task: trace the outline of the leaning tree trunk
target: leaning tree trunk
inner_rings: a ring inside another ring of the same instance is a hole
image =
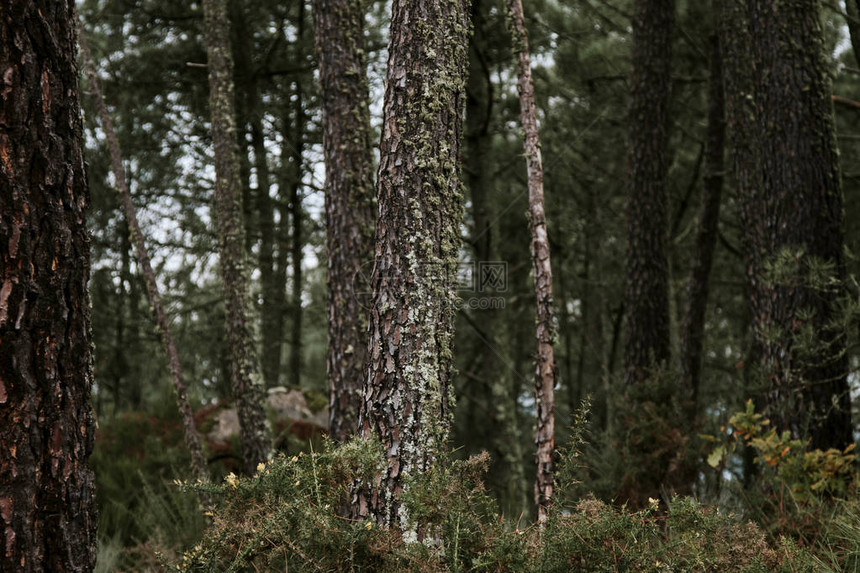
[[[380,438],[387,460],[371,491],[360,491],[355,510],[360,515],[371,515],[377,522],[413,533],[420,530],[400,500],[408,479],[428,471],[447,443],[452,411],[452,348],[456,294],[452,277],[457,263],[462,213],[459,155],[469,25],[467,3],[461,0],[393,0],[388,65],[378,179],[378,210],[368,364],[360,420],[361,434]]]
[[[199,434],[195,425],[193,410],[189,402],[181,364],[161,297],[151,261],[136,214],[122,161],[120,146],[109,114],[101,92],[100,85],[85,36],[81,30],[79,40],[83,60],[89,82],[89,87],[106,137],[116,189],[119,193],[137,257],[141,267],[156,328],[168,357],[170,372],[183,425],[185,441],[191,456],[192,468],[196,477],[202,481],[208,481],[208,472]]]
[[[745,105],[737,100],[751,100],[752,122],[748,143],[757,156],[745,166],[752,169],[751,186],[739,176],[739,201],[747,251],[754,333],[761,352],[760,372],[766,377],[766,409],[776,428],[791,431],[795,437],[810,437],[812,448],[844,447],[853,442],[847,370],[846,339],[838,305],[846,295],[842,221],[842,194],[830,90],[818,6],[816,2],[780,2],[773,0],[726,0],[737,24],[730,26],[728,34],[748,38],[748,66],[757,72],[747,82],[747,90],[728,90],[728,96],[737,110]],[[727,69],[727,77],[743,73],[744,56],[735,52],[727,59],[735,66]]]
[[[375,221],[375,198],[368,89],[364,43],[364,3],[360,0],[313,0],[313,11],[323,119],[323,145],[326,169],[325,190],[326,240],[328,272],[328,333],[327,370],[330,388],[330,434],[335,440],[343,441],[356,432],[367,351],[367,315],[355,287],[362,285],[355,280],[371,270]]]
[[[628,143],[628,246],[626,296],[625,387],[635,385],[647,379],[654,368],[667,365],[670,355],[668,280],[668,267],[666,251],[666,185],[667,163],[666,154],[669,118],[671,39],[674,16],[674,0],[636,0],[633,24],[632,67],[631,79],[632,87]]]
[[[78,99],[74,2],[6,0],[0,4],[0,63],[4,86],[0,93],[0,445],[0,529],[3,542],[0,554],[0,570],[26,573],[46,571],[89,572],[94,568],[97,548],[96,531],[95,480],[88,463],[95,437],[95,425],[90,403],[92,375],[89,298],[87,287],[90,266],[89,241],[84,221],[89,198],[83,154],[82,129]]]
[[[245,473],[254,473],[257,463],[268,458],[271,446],[264,408],[262,387],[248,318],[249,302],[244,230],[242,224],[242,202],[238,168],[239,163],[235,131],[234,103],[232,71],[233,66],[229,43],[229,29],[226,0],[204,0],[204,7],[210,93],[209,99],[213,140],[215,151],[215,216],[218,228],[221,275],[224,289],[227,342],[230,350],[231,378],[241,429],[241,440]]]
[[[537,344],[535,383],[535,394],[537,429],[535,438],[537,470],[534,493],[540,523],[545,523],[548,516],[547,511],[553,497],[554,477],[553,461],[554,443],[554,404],[555,366],[553,345],[554,329],[552,290],[552,274],[543,195],[543,172],[538,131],[535,97],[531,71],[529,47],[521,0],[507,0],[514,44],[518,58],[517,67],[522,126],[524,131],[524,150],[527,164],[529,201],[529,220],[531,232],[531,255],[533,266],[535,296],[537,300],[536,334]]]
[[[689,409],[691,421],[695,418],[700,384],[705,317],[709,291],[709,280],[717,236],[721,198],[723,183],[725,135],[725,109],[723,85],[722,62],[719,39],[716,34],[711,38],[710,72],[708,98],[708,115],[704,182],[702,199],[693,265],[690,278],[685,312],[681,330],[681,385],[689,394],[690,405]]]

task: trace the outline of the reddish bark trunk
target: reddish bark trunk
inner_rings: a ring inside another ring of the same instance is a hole
[[[536,450],[537,474],[534,491],[534,498],[538,508],[538,520],[544,524],[547,518],[547,509],[553,497],[554,477],[553,461],[554,445],[554,403],[555,367],[553,342],[554,336],[552,286],[552,274],[543,195],[543,172],[538,131],[536,108],[528,42],[521,0],[508,0],[515,49],[517,53],[518,90],[520,95],[521,117],[524,134],[524,149],[527,165],[529,200],[529,217],[535,294],[537,302],[536,333],[537,344],[535,386],[537,429],[535,440]]]
[[[0,4],[0,147],[0,445],[0,571],[31,573],[46,571],[88,572],[93,569],[97,549],[96,532],[95,481],[87,463],[96,436],[90,400],[92,373],[89,298],[87,287],[90,267],[89,242],[84,218],[90,200],[84,163],[77,81],[74,2],[65,1],[6,0]]]

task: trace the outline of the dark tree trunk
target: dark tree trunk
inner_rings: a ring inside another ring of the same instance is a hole
[[[97,549],[96,534],[95,481],[88,464],[96,433],[90,402],[92,370],[88,281],[89,275],[89,240],[83,219],[90,200],[84,163],[77,80],[74,2],[57,2],[8,0],[0,4],[0,69],[4,70],[0,98],[0,445],[0,529],[4,547],[0,554],[0,570],[23,573],[49,571],[88,572],[93,570]]]
[[[301,387],[302,354],[303,348],[302,339],[303,317],[302,297],[303,291],[303,248],[304,244],[303,231],[302,184],[300,179],[292,185],[290,199],[290,211],[292,226],[291,260],[292,270],[292,282],[291,301],[292,319],[290,339],[291,348],[289,369],[292,385],[297,388]],[[297,110],[296,122],[304,122],[304,115],[302,111]],[[297,176],[301,179],[301,170]]]
[[[215,149],[215,216],[218,228],[221,275],[224,289],[226,324],[226,339],[229,347],[231,367],[231,380],[241,428],[241,439],[245,472],[251,475],[255,470],[257,463],[267,458],[272,446],[267,426],[263,400],[263,391],[248,317],[249,306],[248,283],[244,229],[242,225],[242,204],[234,111],[233,66],[230,48],[226,0],[204,0],[204,7],[210,93],[210,107],[213,141]]]
[[[671,37],[674,19],[674,0],[636,0],[633,24],[632,69],[631,78],[632,88],[628,143],[628,248],[626,294],[626,316],[627,328],[624,348],[625,386],[635,385],[648,378],[651,370],[667,365],[670,355],[670,338],[668,284],[668,265],[666,253],[666,180],[667,166],[666,153],[669,120]]]
[[[459,155],[469,25],[467,4],[458,0],[393,0],[388,65],[378,179],[378,210],[368,364],[360,421],[361,434],[381,439],[387,462],[371,490],[360,492],[356,508],[358,515],[372,515],[378,523],[400,527],[409,532],[420,530],[399,500],[408,478],[428,471],[447,443],[452,411],[452,347],[454,323],[455,283],[450,278],[457,264],[462,213]]]
[[[527,507],[523,455],[516,422],[516,401],[511,399],[511,376],[505,374],[499,353],[499,321],[501,310],[496,308],[478,309],[469,311],[476,327],[472,337],[474,365],[470,370],[480,371],[480,378],[473,384],[474,394],[487,406],[478,420],[473,414],[467,423],[473,428],[480,426],[483,440],[489,447],[491,458],[488,476],[488,487],[499,495],[501,509],[508,515],[518,515]],[[490,7],[486,1],[472,0],[471,17],[474,31],[470,42],[464,139],[464,171],[466,187],[470,195],[473,226],[471,241],[475,255],[477,280],[481,282],[480,269],[482,264],[497,260],[492,202],[493,189],[491,157],[491,135],[489,128],[493,110],[493,86],[488,61],[488,22]],[[496,293],[490,288],[478,288],[474,295],[491,297]],[[471,406],[476,406],[477,400],[471,399]]]
[[[538,130],[535,97],[531,71],[529,47],[521,0],[508,0],[508,9],[517,60],[518,85],[528,177],[529,205],[529,220],[531,235],[531,253],[536,301],[536,333],[537,345],[534,395],[535,399],[537,428],[535,437],[537,472],[534,490],[534,499],[538,509],[538,521],[544,524],[548,517],[547,509],[552,500],[554,484],[554,391],[556,372],[553,343],[555,335],[552,289],[552,274],[543,195],[543,171]]]
[[[80,34],[80,43],[82,57],[89,82],[89,89],[93,98],[107,142],[116,189],[119,193],[126,220],[125,228],[129,232],[134,244],[136,255],[142,271],[156,328],[167,355],[178,407],[183,425],[185,441],[190,453],[193,473],[200,481],[208,481],[208,471],[200,437],[194,422],[194,414],[187,395],[187,389],[181,364],[161,297],[155,274],[138,220],[123,166],[119,142],[101,92],[100,85],[85,36]]]
[[[722,62],[719,39],[716,35],[711,40],[710,69],[708,100],[708,119],[706,141],[704,185],[699,220],[699,227],[689,285],[685,312],[681,327],[681,354],[680,359],[682,388],[689,393],[691,421],[695,418],[700,382],[705,319],[709,290],[709,279],[717,238],[720,206],[723,183],[725,135],[725,108],[722,71]]]
[[[727,1],[733,21],[727,25],[727,35],[745,39],[749,57],[740,52],[743,47],[737,39],[727,60],[727,77],[740,74],[726,83],[745,81],[727,92],[736,136],[736,162],[739,201],[746,242],[754,334],[761,350],[760,373],[767,378],[766,409],[776,428],[791,431],[795,437],[810,437],[812,448],[844,447],[853,442],[847,375],[846,339],[837,305],[846,294],[842,225],[842,195],[830,91],[817,3],[747,0],[743,5]],[[756,71],[754,75],[743,75],[740,65]]]
[[[292,385],[297,388],[301,387],[302,354],[303,350],[302,338],[303,318],[302,296],[303,292],[303,250],[304,246],[303,227],[304,215],[302,201],[303,176],[302,155],[306,118],[304,111],[303,95],[303,87],[301,76],[297,76],[295,83],[295,98],[292,113],[294,120],[294,145],[296,150],[293,158],[294,178],[289,201],[290,217],[292,224],[292,250],[291,254],[292,272],[292,280],[291,305],[292,309],[290,371]],[[300,54],[304,53],[305,39],[305,4],[302,0],[298,5],[297,26],[297,46]]]
[[[847,21],[852,49],[856,62],[860,67],[860,0],[845,0],[845,4],[847,16]]]
[[[240,123],[240,150],[243,160],[248,166],[248,182],[243,174],[245,222],[246,236],[251,237],[251,230],[259,231],[259,246],[257,261],[260,274],[261,299],[260,312],[261,355],[260,362],[262,376],[266,388],[279,385],[283,329],[278,329],[279,315],[284,312],[283,303],[278,304],[278,289],[284,289],[284,282],[278,280],[275,264],[275,224],[274,215],[275,205],[270,196],[270,172],[263,125],[264,105],[260,90],[260,70],[255,65],[252,55],[254,45],[253,36],[248,30],[244,5],[236,0],[231,0],[230,7],[234,34],[237,44],[235,51],[237,67],[241,70],[236,74],[237,82],[241,81],[242,88],[237,96],[237,104],[241,101],[245,124]],[[250,170],[252,166],[256,181],[256,188],[250,186]],[[253,162],[247,160],[248,148],[253,156]],[[246,130],[250,137],[250,143],[245,136]],[[256,216],[256,226],[253,220],[252,213]]]
[[[325,193],[328,302],[328,332],[327,371],[330,388],[330,436],[342,442],[356,432],[362,396],[363,373],[367,352],[367,314],[356,287],[362,286],[358,279],[372,270],[376,205],[373,181],[373,161],[364,35],[365,4],[360,0],[313,0],[313,12],[323,118],[323,145],[326,168]]]

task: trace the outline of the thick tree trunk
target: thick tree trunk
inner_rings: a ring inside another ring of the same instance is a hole
[[[511,20],[512,34],[517,57],[518,89],[520,97],[521,117],[524,134],[524,151],[527,165],[529,198],[529,219],[531,234],[531,253],[536,301],[536,335],[537,343],[535,385],[535,395],[537,427],[535,440],[536,449],[537,475],[534,488],[534,499],[538,509],[538,519],[543,524],[547,519],[547,509],[553,497],[554,477],[553,461],[554,447],[554,390],[556,368],[553,349],[554,327],[552,289],[552,274],[543,195],[543,171],[538,131],[535,97],[531,71],[529,47],[521,0],[508,0],[508,9]]]
[[[810,437],[814,448],[844,447],[853,442],[847,372],[845,329],[840,325],[839,302],[846,294],[842,225],[842,195],[830,91],[817,3],[748,0],[740,6],[736,0],[726,0],[735,23],[727,25],[727,34],[745,38],[749,54],[747,62],[738,43],[727,60],[727,78],[745,65],[757,71],[753,77],[745,76],[744,90],[727,90],[735,123],[752,123],[739,126],[741,145],[736,151],[741,218],[745,232],[754,333],[761,350],[760,372],[767,378],[766,408],[777,429],[790,430],[795,437]],[[738,111],[752,111],[752,116],[738,117]],[[738,102],[745,97],[752,105]]]
[[[89,83],[89,88],[95,104],[107,142],[116,188],[120,196],[129,231],[134,245],[136,255],[141,268],[156,328],[168,357],[169,366],[181,419],[183,424],[185,441],[190,453],[193,473],[202,481],[208,481],[208,472],[199,434],[194,423],[194,414],[188,398],[182,367],[162,301],[155,275],[136,213],[127,181],[119,144],[113,125],[101,92],[100,85],[85,36],[81,32],[79,40],[83,60]]]
[[[701,357],[703,345],[705,319],[709,290],[709,280],[717,236],[723,182],[725,129],[725,108],[723,87],[722,64],[719,39],[716,35],[711,39],[710,70],[708,101],[708,116],[704,181],[701,207],[699,215],[699,228],[688,290],[685,312],[681,328],[681,346],[680,359],[682,388],[689,393],[691,422],[695,417],[701,376]]]
[[[370,490],[360,491],[355,510],[360,515],[372,515],[378,523],[400,527],[410,534],[420,530],[399,500],[408,478],[427,471],[446,445],[452,412],[452,351],[456,283],[452,279],[458,258],[462,204],[459,164],[462,107],[465,102],[464,74],[467,68],[468,4],[459,0],[393,0],[388,65],[378,179],[378,210],[368,364],[359,426],[364,436],[376,435],[383,445],[387,462]]]
[[[632,87],[628,143],[628,248],[626,294],[626,314],[627,328],[624,350],[625,386],[635,385],[647,379],[652,369],[667,365],[670,355],[670,335],[668,285],[668,265],[666,253],[666,178],[667,166],[666,153],[669,117],[671,40],[674,17],[674,0],[636,0],[633,24],[632,67],[631,79]]]
[[[248,322],[249,302],[244,230],[242,225],[241,192],[238,169],[238,156],[235,136],[234,95],[226,0],[204,0],[204,6],[210,92],[210,107],[213,141],[215,149],[215,216],[218,228],[221,273],[224,291],[226,322],[226,336],[230,353],[232,385],[241,427],[241,439],[245,473],[254,473],[257,463],[268,458],[271,446],[264,407],[263,392],[251,330]]]
[[[327,371],[330,388],[330,436],[342,442],[356,432],[362,396],[363,374],[367,353],[367,313],[359,298],[360,276],[371,272],[373,257],[376,201],[373,183],[373,161],[364,35],[364,3],[360,0],[313,0],[313,11],[323,119],[323,145],[326,169],[325,196],[328,302],[328,330]]]
[[[95,478],[87,465],[96,433],[90,402],[92,371],[89,300],[89,240],[84,221],[89,198],[84,161],[77,81],[74,2],[8,0],[0,4],[0,67],[4,89],[0,90],[0,445],[0,536],[4,540],[0,554],[0,570],[26,573],[47,571],[88,572],[93,570],[97,548],[96,535]]]

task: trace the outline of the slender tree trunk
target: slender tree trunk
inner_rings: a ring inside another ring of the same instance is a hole
[[[241,196],[235,130],[232,60],[229,42],[229,28],[226,0],[204,0],[204,8],[210,92],[210,106],[213,142],[215,147],[215,212],[218,228],[221,272],[225,297],[226,337],[230,352],[232,385],[241,427],[241,439],[245,473],[253,473],[258,462],[267,458],[271,448],[271,441],[266,423],[262,387],[253,340],[248,320],[249,308],[248,282],[244,230],[242,225]]]
[[[95,425],[90,403],[92,368],[88,282],[90,268],[89,241],[84,218],[89,203],[77,85],[75,12],[73,2],[61,1],[6,0],[0,4],[0,63],[4,86],[0,93],[0,445],[0,532],[4,542],[0,557],[0,571],[31,573],[46,571],[92,572],[97,552],[95,482],[88,460],[94,445]]]
[[[527,164],[529,197],[529,220],[531,232],[531,253],[536,301],[536,334],[537,344],[535,386],[536,415],[537,419],[536,446],[537,475],[534,490],[534,497],[538,510],[538,520],[544,524],[548,518],[547,509],[553,498],[554,476],[553,460],[554,446],[554,390],[556,371],[553,346],[554,332],[552,289],[552,274],[544,208],[543,189],[543,171],[538,131],[535,97],[531,71],[529,47],[521,0],[508,0],[508,9],[511,20],[512,34],[517,55],[518,90],[520,96],[521,118],[524,134],[524,150]]]
[[[279,385],[282,341],[282,329],[278,329],[278,315],[283,313],[283,304],[278,306],[278,289],[284,289],[284,282],[278,280],[275,264],[275,227],[274,214],[275,206],[270,196],[270,172],[263,125],[264,105],[260,91],[260,70],[255,67],[252,55],[254,44],[253,35],[248,32],[246,10],[238,0],[231,0],[230,5],[234,34],[237,44],[235,51],[237,67],[242,71],[236,74],[237,80],[242,82],[241,98],[237,96],[237,102],[241,102],[250,138],[250,150],[253,156],[253,162],[248,161],[248,181],[242,176],[246,189],[244,203],[246,237],[250,237],[252,229],[256,228],[259,232],[259,246],[257,261],[260,274],[261,298],[260,318],[261,350],[260,361],[262,377],[266,388]],[[240,131],[240,149],[244,164],[247,159],[244,126]],[[252,165],[256,178],[256,188],[250,186],[250,169]],[[256,226],[253,220],[252,211],[256,216]]]
[[[126,357],[127,347],[125,337],[126,326],[125,319],[127,315],[128,299],[128,294],[126,290],[126,278],[130,272],[130,228],[127,221],[122,221],[119,226],[121,235],[120,240],[120,280],[117,294],[119,298],[117,306],[118,310],[115,317],[115,332],[113,344],[113,359],[110,371],[113,378],[114,390],[114,415],[118,414],[120,409],[121,391],[125,383],[128,373],[128,363]],[[81,25],[78,22],[79,34],[79,44],[84,66],[88,65],[85,50],[85,39]]]
[[[674,0],[635,0],[634,8],[631,82],[632,86],[628,144],[628,246],[626,300],[627,330],[624,349],[625,373],[625,387],[636,385],[648,378],[652,369],[667,365],[670,355],[670,332],[668,286],[668,265],[666,251],[666,175],[667,169],[666,152],[668,136],[670,87],[671,36],[674,19]]]
[[[380,438],[387,461],[371,489],[359,492],[355,513],[373,516],[378,523],[401,527],[410,540],[420,529],[399,499],[409,478],[427,471],[446,446],[453,407],[452,377],[455,282],[449,279],[457,264],[462,206],[459,161],[462,107],[465,102],[465,72],[467,68],[468,4],[459,0],[393,0],[388,65],[378,179],[378,210],[368,364],[360,420],[361,434]]]
[[[752,171],[751,186],[744,185],[745,174],[739,174],[739,202],[746,239],[754,333],[761,350],[760,368],[768,380],[767,413],[778,430],[790,430],[795,437],[811,437],[813,448],[845,447],[853,442],[844,326],[840,322],[839,301],[846,296],[842,225],[842,194],[830,90],[817,3],[747,0],[743,5],[727,0],[731,12],[745,29],[730,23],[730,34],[746,38],[753,77],[746,76],[748,91],[729,90],[736,111],[745,107],[738,99],[752,100],[752,127],[746,136],[756,155],[749,159],[744,148],[735,151]],[[732,76],[744,62],[744,55],[734,52],[726,76]]]
[[[292,225],[292,243],[291,247],[292,281],[291,303],[292,315],[291,333],[290,337],[292,349],[290,356],[290,365],[289,369],[292,379],[292,385],[297,388],[301,387],[302,354],[303,348],[302,340],[303,316],[302,296],[303,292],[303,248],[304,244],[303,231],[302,185],[300,179],[292,185],[290,200],[290,210]],[[297,114],[296,122],[304,122],[304,116],[301,112]],[[297,175],[301,179],[301,172]]]
[[[356,279],[372,270],[376,202],[373,181],[373,161],[364,35],[365,4],[360,0],[314,0],[312,4],[323,116],[323,145],[326,168],[325,194],[328,303],[328,332],[327,371],[330,388],[330,436],[342,442],[356,432],[361,403],[363,375],[367,352],[367,313],[359,298]]]
[[[252,83],[256,81],[251,52],[252,52],[253,38],[246,27],[243,3],[239,0],[227,0],[228,4],[227,9],[230,32],[229,43],[234,64],[233,69],[235,131],[239,177],[241,187],[242,215],[245,238],[245,248],[250,261],[253,248],[255,232],[255,197],[251,182],[252,166],[250,156],[251,146],[248,140],[253,104],[250,93]]]
[[[710,72],[708,98],[708,116],[704,182],[701,208],[699,216],[699,228],[688,290],[686,307],[681,329],[681,346],[680,359],[682,388],[689,393],[691,423],[696,415],[700,382],[705,319],[709,290],[709,278],[716,244],[723,182],[725,129],[725,108],[723,87],[722,60],[718,35],[711,37]],[[715,17],[719,18],[718,10],[714,9]]]
[[[858,66],[860,66],[860,0],[845,0],[845,4],[847,16],[847,24],[849,31],[849,35],[854,55]]]
[[[302,298],[304,282],[302,269],[304,241],[303,232],[303,221],[304,217],[302,201],[302,159],[301,154],[304,144],[304,134],[306,119],[304,111],[303,85],[299,74],[295,82],[295,98],[293,108],[295,144],[298,155],[294,157],[294,183],[291,189],[289,206],[292,224],[292,298],[291,302],[292,312],[292,319],[290,366],[293,387],[301,388],[302,360],[303,346],[302,342],[303,314]],[[305,39],[305,4],[302,0],[298,5],[297,26],[297,46],[300,54],[304,53]]]
[[[193,472],[197,478],[203,481],[208,481],[208,472],[199,434],[194,423],[193,410],[188,399],[186,385],[181,364],[161,297],[151,261],[138,220],[127,181],[119,144],[113,125],[101,92],[100,85],[85,36],[81,33],[79,39],[80,48],[89,83],[89,87],[106,137],[116,189],[119,193],[127,224],[146,285],[148,297],[158,333],[167,355],[176,398],[183,425],[185,441],[190,453]]]

